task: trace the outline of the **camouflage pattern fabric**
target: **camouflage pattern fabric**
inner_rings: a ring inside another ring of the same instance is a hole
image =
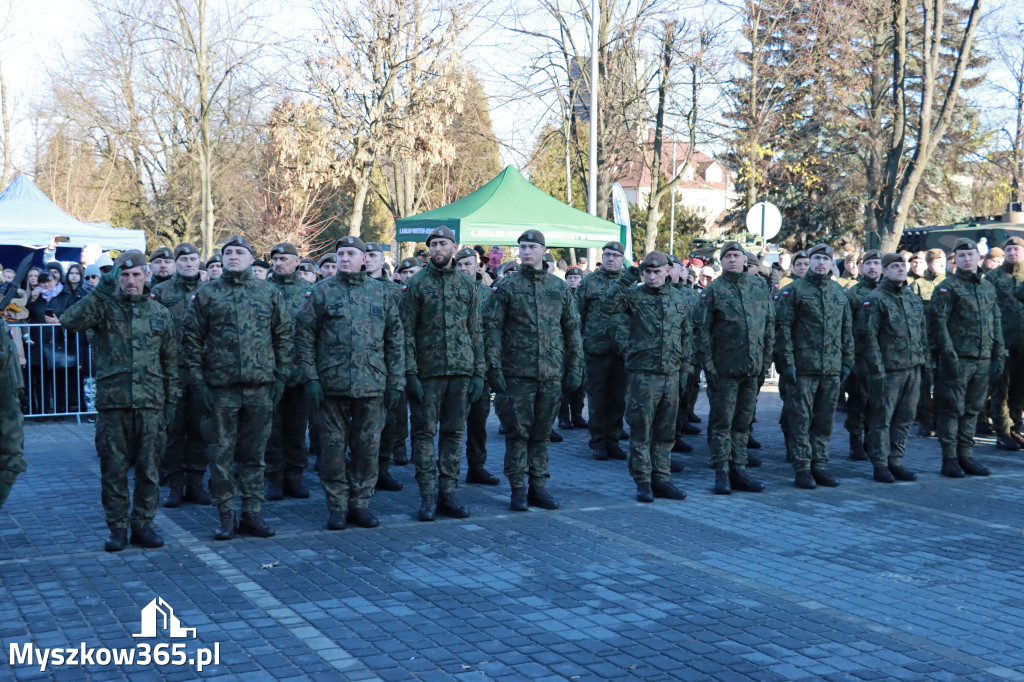
[[[959,373],[955,374],[944,360],[940,359],[936,377],[935,396],[938,414],[936,418],[937,432],[943,459],[953,459],[972,456],[978,415],[984,406],[988,391],[990,363],[988,359],[961,358],[959,360]]]
[[[179,378],[183,392],[188,387],[188,374],[182,350],[184,323],[193,294],[202,283],[199,276],[187,278],[175,273],[169,280],[159,283],[151,289],[151,297],[166,308],[174,320],[173,326],[179,362]]]
[[[981,278],[980,274],[958,270],[954,275],[946,278],[936,287],[931,304],[931,329],[939,356],[992,360],[1003,360],[1005,355],[1000,308],[997,302],[997,292],[992,283]]]
[[[666,482],[670,481],[670,455],[675,437],[675,427],[679,396],[679,373],[660,373],[630,372],[626,394],[626,420],[630,427],[629,458],[628,464],[630,474],[636,483]]]
[[[995,429],[1001,434],[1009,434],[1011,429],[1019,432],[1022,427],[1022,414],[1024,414],[1024,353],[1009,353],[1003,374],[992,378],[990,388],[990,411]]]
[[[851,369],[851,373],[844,386],[847,393],[847,411],[844,427],[852,436],[863,437],[867,420],[867,387],[865,381],[866,374],[863,365],[863,352],[858,337],[854,335],[855,362]],[[853,328],[856,328],[865,298],[878,287],[878,282],[862,275],[856,283],[847,290]]]
[[[590,355],[622,354],[615,340],[617,328],[621,327],[624,321],[618,313],[605,313],[602,306],[610,286],[618,281],[622,273],[617,272],[613,273],[598,269],[584,277],[576,291],[574,297],[579,312],[582,343],[584,352]]]
[[[23,443],[24,439],[23,418],[19,397],[22,386],[22,376],[11,328],[0,318],[0,507],[1,509],[18,474],[27,470],[27,463],[23,457]]]
[[[696,358],[699,365],[714,370],[720,379],[724,377],[754,377],[766,372],[771,362],[774,343],[774,311],[766,290],[752,281],[745,273],[726,273],[710,283],[700,295],[694,318],[694,332],[696,339]]]
[[[840,376],[843,366],[852,369],[855,360],[851,315],[845,290],[825,276],[810,272],[779,292],[776,313],[776,361],[780,363],[780,371],[794,364],[798,374],[822,376]]]
[[[401,397],[391,410],[386,410],[386,417],[380,440],[379,467],[380,474],[387,472],[395,451],[404,451],[406,441],[409,435],[409,406],[404,392]],[[402,287],[384,275],[382,270],[381,275],[372,279],[383,284],[392,295],[399,306],[399,314],[401,314],[400,302],[402,293]]]
[[[350,509],[368,507],[378,476],[378,462],[379,440],[384,421],[384,407],[382,397],[356,398],[327,395],[322,406],[322,451],[319,462],[319,475],[325,494],[328,510],[332,512],[346,512]],[[346,463],[346,449],[351,450],[351,463]]]
[[[469,470],[485,468],[487,457],[486,443],[487,439],[486,427],[487,421],[490,410],[490,388],[485,384],[484,392],[480,399],[470,404],[466,425],[466,457]]]
[[[270,433],[273,410],[270,383],[255,386],[216,386],[210,389],[214,400],[214,411],[204,418],[202,426],[209,453],[211,503],[222,511],[235,511],[235,494],[241,494],[241,512],[260,512],[264,496],[264,453]],[[237,488],[232,464],[238,462],[238,482]]]
[[[172,423],[168,428],[166,445],[161,465],[166,472],[168,484],[173,488],[182,486],[188,483],[201,485],[208,465],[206,446],[203,440],[201,425],[203,417],[198,411],[191,393],[187,392],[179,398]]]
[[[886,280],[860,303],[860,312],[857,318],[856,335],[862,368],[865,378],[879,377],[889,371],[900,371],[919,367],[924,364],[928,355],[924,303],[907,285]]]
[[[561,380],[538,381],[512,375],[506,381],[508,390],[500,403],[496,401],[495,408],[502,423],[506,427],[504,473],[513,489],[525,487],[527,474],[531,486],[543,488],[550,476],[548,472],[548,458],[549,436],[556,417],[561,397]]]
[[[920,391],[920,366],[909,369],[887,371],[885,375],[884,390],[882,396],[874,396],[869,405],[869,426],[865,441],[865,449],[874,466],[897,466],[902,464],[910,429],[915,417],[917,402]]]
[[[416,477],[421,495],[456,492],[461,460],[462,439],[469,409],[467,396],[470,380],[468,376],[445,377],[439,376],[421,379],[425,401],[419,404],[414,398],[409,401],[412,414],[412,457],[416,470]],[[434,445],[435,436],[438,440],[436,453]]]
[[[101,498],[109,528],[127,528],[130,522],[135,528],[150,525],[155,517],[159,499],[159,462],[165,447],[164,413],[162,409],[152,408],[125,409],[119,408],[100,408],[97,416],[95,442],[101,465]],[[128,473],[133,466],[135,471],[134,493],[130,501]]]
[[[304,384],[286,387],[273,415],[272,424],[265,455],[265,472],[267,476],[283,473],[287,476],[301,476],[308,464],[308,454],[306,444],[306,429],[309,416],[309,407]]]
[[[609,289],[603,308],[607,314],[621,309],[628,317],[629,336],[624,368],[630,373],[639,372],[662,374],[682,373],[687,374],[691,373],[692,337],[691,326],[692,308],[684,295],[670,286],[655,288],[647,286],[629,286],[629,278],[623,277]]]
[[[921,370],[921,390],[918,405],[917,420],[923,425],[929,427],[935,423],[935,403],[933,395],[934,379],[938,358],[934,340],[930,327],[931,314],[930,316],[931,301],[935,287],[945,279],[945,274],[937,274],[929,271],[923,276],[915,279],[909,286],[912,291],[920,296],[923,302],[926,318],[929,322],[927,333],[930,356]]]
[[[788,418],[790,447],[794,460],[793,465],[795,471],[808,470],[812,465],[817,468],[823,467],[829,462],[829,443],[832,433],[833,420],[840,388],[840,377],[836,375],[824,375],[798,374],[796,383],[786,385],[787,401],[792,394],[793,405]]]
[[[984,278],[996,288],[1004,341],[1007,352],[1006,368],[1003,374],[992,378],[990,389],[991,400],[990,411],[995,428],[999,433],[1008,435],[1011,429],[1021,428],[1021,416],[1024,411],[1024,303],[1016,297],[1016,291],[1024,282],[1024,263],[1012,264],[1005,261],[1002,266],[987,273]]]
[[[295,318],[306,300],[306,295],[312,288],[312,284],[298,276],[297,272],[285,275],[272,274],[266,281],[281,292],[281,298],[287,318],[294,323]],[[289,388],[303,384],[303,378],[297,370],[293,355],[284,358],[290,370],[286,384]],[[297,427],[298,422],[290,423],[287,428]]]
[[[708,390],[708,396],[710,408],[708,419],[708,439],[711,453],[710,466],[714,471],[744,470],[747,465],[747,444],[756,407],[760,375],[754,376],[724,377],[720,375],[717,384]]]

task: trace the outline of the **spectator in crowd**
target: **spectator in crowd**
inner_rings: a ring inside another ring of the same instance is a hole
[[[266,280],[271,265],[265,260],[253,260],[252,273],[255,278],[263,280]]]

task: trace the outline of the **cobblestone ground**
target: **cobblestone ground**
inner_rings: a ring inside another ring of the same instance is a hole
[[[921,475],[917,483],[885,485],[870,481],[870,464],[847,459],[846,435],[837,416],[831,466],[843,484],[837,489],[798,490],[784,461],[775,389],[765,387],[756,431],[765,465],[754,472],[769,484],[765,493],[714,497],[704,435],[693,437],[686,473],[674,475],[689,499],[639,504],[624,462],[591,460],[584,431],[566,431],[564,444],[552,446],[550,489],[563,503],[559,511],[510,512],[507,481],[497,488],[463,485],[459,495],[473,509],[470,519],[420,523],[413,519],[419,501],[411,466],[392,468],[406,490],[375,495],[372,504],[383,520],[380,528],[327,532],[324,499],[312,469],[306,473],[312,499],[267,503],[263,509],[277,537],[215,543],[216,511],[208,506],[159,511],[156,525],[167,541],[166,548],[107,554],[92,425],[68,423],[32,424],[26,432],[29,465],[0,516],[0,678],[189,679],[457,680],[1024,679],[1024,538],[1021,531],[1022,453],[997,452],[990,439],[978,444],[978,459],[993,469],[992,477],[951,480],[940,477],[938,442],[912,437],[906,463]],[[204,668],[145,665],[40,666],[10,660],[13,643],[22,657],[26,648],[134,647],[143,642],[219,648],[219,664]],[[197,639],[139,639],[141,609],[160,596],[185,626],[196,629]],[[489,430],[492,473],[500,473],[503,448],[493,414]],[[707,415],[703,396],[697,414]]]

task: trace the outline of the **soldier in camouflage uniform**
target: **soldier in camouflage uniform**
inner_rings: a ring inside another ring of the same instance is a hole
[[[162,246],[150,253],[149,260],[149,264],[151,271],[151,278],[149,283],[151,288],[155,286],[171,279],[175,272],[175,260],[173,256],[173,252],[167,246]]]
[[[426,238],[431,259],[421,271],[409,279],[403,289],[400,309],[405,332],[406,388],[412,413],[413,458],[421,499],[418,515],[420,521],[434,521],[435,512],[455,518],[466,518],[470,512],[456,497],[461,457],[461,444],[470,405],[483,395],[486,366],[481,336],[480,311],[474,282],[453,266],[453,258],[456,248],[456,236],[450,228],[438,226]],[[435,435],[438,439],[436,453],[434,445]]]
[[[327,253],[320,257],[317,263],[319,278],[321,280],[328,279],[336,274],[337,270],[337,255],[334,253]]]
[[[685,499],[685,493],[671,484],[670,455],[675,436],[675,427],[681,387],[685,387],[686,377],[691,371],[691,307],[682,293],[667,284],[669,265],[668,255],[653,250],[645,256],[639,269],[633,266],[610,287],[601,310],[607,314],[622,310],[628,317],[629,333],[625,366],[628,374],[626,397],[626,420],[630,427],[630,448],[629,471],[637,486],[636,499],[642,502],[652,502],[655,497],[678,500]],[[642,276],[644,281],[641,286],[630,286]]]
[[[917,412],[917,420],[919,424],[919,435],[923,437],[936,437],[936,416],[933,392],[935,374],[938,362],[938,353],[929,323],[928,331],[929,357],[922,367],[921,378],[921,390]],[[926,252],[926,259],[927,270],[922,277],[917,278],[910,287],[913,292],[918,294],[924,302],[926,318],[930,320],[930,314],[935,287],[946,278],[946,254],[940,249],[932,249]]]
[[[927,355],[926,319],[922,300],[908,288],[906,263],[900,254],[890,253],[882,257],[883,278],[878,287],[871,292],[861,304],[856,323],[857,350],[866,389],[871,398],[868,402],[868,427],[865,444],[874,469],[873,480],[885,483],[916,480],[916,475],[904,467],[902,463],[911,424],[914,420],[919,393],[920,369]]]
[[[1024,281],[1024,238],[1012,237],[1005,241],[1002,247],[1005,255],[1002,265],[988,272],[984,278],[996,288],[1002,326],[1004,343],[1007,351],[1006,369],[1002,374],[993,376],[991,387],[991,411],[997,433],[997,448],[1012,451],[1020,451],[1024,438],[1020,433],[1024,408],[1024,306],[1014,295]]]
[[[849,434],[850,452],[850,460],[867,461],[867,457],[864,446],[864,435],[867,411],[867,398],[861,351],[855,336],[855,365],[851,374],[844,386],[847,392],[847,415],[844,425]],[[846,289],[852,318],[852,324],[856,327],[857,319],[866,298],[877,286],[881,277],[881,252],[877,250],[868,250],[863,254],[859,264],[860,276],[857,283]]]
[[[573,430],[577,428],[586,428],[590,425],[583,416],[583,410],[586,396],[585,387],[581,386],[574,392],[563,396],[558,418],[558,428],[564,430]],[[574,300],[585,273],[577,266],[567,268],[565,276],[566,283],[573,295]]]
[[[149,548],[162,547],[163,541],[152,525],[159,499],[159,462],[164,452],[166,427],[172,420],[179,393],[177,352],[172,317],[165,308],[152,300],[146,291],[146,255],[131,249],[119,255],[111,273],[105,274],[92,293],[61,314],[61,326],[70,331],[93,331],[91,345],[97,378],[97,403],[96,446],[101,462],[102,501],[110,534],[105,546],[106,551],[120,551],[128,544],[127,527],[131,524],[131,544]],[[128,472],[135,465],[134,506],[130,513]]]
[[[819,244],[808,250],[810,270],[804,277],[794,282],[780,292],[776,312],[776,354],[781,379],[787,381],[787,400],[791,390],[794,402],[789,420],[790,440],[796,474],[795,483],[798,488],[811,489],[818,485],[833,487],[840,485],[827,471],[832,426],[840,387],[849,374],[855,358],[851,315],[845,290],[831,279],[832,249],[824,244]]]
[[[601,461],[610,459],[625,460],[627,456],[618,443],[625,407],[624,393],[626,384],[624,359],[617,338],[617,328],[623,324],[619,313],[605,314],[601,308],[609,286],[618,280],[622,271],[625,248],[620,242],[609,242],[603,246],[600,267],[583,279],[575,295],[575,302],[578,309],[586,366],[586,392],[589,399],[589,444],[593,458]]]
[[[309,416],[308,400],[305,394],[304,383],[292,356],[288,357],[285,372],[287,378],[284,392],[274,411],[272,426],[265,455],[266,500],[271,501],[282,500],[285,496],[303,499],[309,497],[309,492],[303,481],[303,475],[308,463],[308,454],[306,448],[306,428]],[[299,255],[296,247],[287,241],[273,246],[270,252],[272,268],[272,275],[266,280],[281,292],[281,300],[288,318],[292,323],[313,284],[298,275]]]
[[[318,283],[310,293],[296,320],[297,356],[313,406],[322,413],[323,439],[319,473],[325,493],[329,514],[327,524],[328,530],[342,530],[350,523],[367,528],[379,526],[379,520],[368,506],[377,480],[381,433],[387,410],[395,405],[405,385],[404,335],[397,301],[385,285],[365,275],[366,246],[358,237],[348,236],[337,241],[338,273],[332,278]],[[351,450],[351,462],[346,465],[346,450]]]
[[[196,405],[205,416],[203,430],[208,447],[212,500],[219,510],[220,524],[214,536],[216,540],[230,540],[236,532],[261,537],[271,537],[275,532],[263,519],[261,510],[264,494],[265,450],[270,433],[274,408],[284,391],[290,370],[288,360],[292,351],[293,325],[279,290],[264,280],[257,279],[251,275],[252,247],[246,238],[235,235],[229,238],[223,246],[224,273],[195,291],[186,319],[183,340],[183,352]],[[235,498],[237,490],[241,492],[241,518],[236,525]],[[232,464],[238,462],[238,483],[237,488]]]
[[[173,326],[179,363],[178,377],[182,395],[179,399],[174,419],[167,431],[167,443],[163,458],[163,468],[167,473],[170,490],[164,507],[177,508],[184,500],[203,505],[210,505],[211,498],[204,485],[204,478],[207,467],[207,456],[200,427],[202,416],[197,410],[189,384],[189,378],[182,351],[182,338],[185,316],[193,294],[201,284],[199,275],[200,257],[197,247],[187,242],[178,245],[173,252],[176,274],[169,280],[152,288],[152,297],[166,308],[174,320]]]
[[[694,371],[687,376],[686,385],[682,387],[677,415],[675,440],[672,451],[679,453],[690,453],[694,448],[683,439],[683,435],[697,435],[701,433],[700,428],[695,426],[691,422],[691,416],[696,417],[693,413],[700,387],[700,372]],[[669,257],[673,267],[670,271],[671,286],[681,292],[690,304],[692,309],[696,309],[700,294],[694,289],[687,285],[684,277],[686,270],[680,258],[671,253]],[[682,472],[684,468],[681,459],[672,458],[672,473]],[[699,422],[697,417],[694,423]]]
[[[694,318],[696,357],[708,380],[710,408],[708,426],[712,468],[716,473],[714,493],[729,494],[734,489],[747,492],[761,492],[765,485],[747,476],[747,445],[758,396],[758,387],[771,362],[774,340],[774,313],[766,284],[756,282],[744,272],[745,257],[742,245],[734,240],[723,245],[721,251],[722,276],[711,282],[701,294]]]
[[[18,354],[14,339],[13,332],[4,320],[0,317],[0,509],[8,497],[18,474],[27,470],[27,464],[23,457],[23,415],[20,402],[20,395],[23,390],[22,372],[18,360]]]
[[[989,470],[972,459],[978,412],[983,408],[991,376],[1002,375],[1005,356],[1001,318],[995,287],[978,272],[979,255],[976,243],[963,237],[954,243],[955,272],[935,288],[931,308],[931,328],[939,358],[935,389],[938,408],[937,430],[943,458],[941,473],[947,477],[962,478],[966,474],[984,476],[989,475]]]
[[[578,313],[565,283],[543,270],[544,235],[536,230],[527,230],[518,238],[522,267],[493,288],[485,320],[485,343],[491,388],[506,395],[504,401],[496,408],[507,430],[504,474],[512,485],[511,508],[516,511],[528,511],[528,505],[555,510],[559,505],[546,489],[549,439],[563,390],[571,392],[582,384],[583,362]],[[528,473],[529,491],[525,486]]]
[[[223,258],[221,253],[215,253],[207,259],[205,264],[208,280],[206,281],[211,282],[218,278],[222,275],[223,267]]]
[[[789,421],[793,406],[796,401],[788,383],[780,374],[778,385],[779,396],[782,401],[782,408],[780,412],[779,424],[784,437],[786,452],[786,461],[791,464],[793,460],[791,451]],[[777,309],[778,302],[782,291],[789,286],[796,280],[804,277],[809,269],[810,261],[806,251],[800,250],[794,254],[789,276],[783,278],[778,284],[778,288],[773,295],[773,309]],[[777,369],[782,367],[782,361],[777,357],[775,361]]]

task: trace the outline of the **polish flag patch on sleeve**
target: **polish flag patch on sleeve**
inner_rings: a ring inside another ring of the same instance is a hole
[[[863,304],[864,307],[870,307],[870,301],[865,301]]]
[[[939,288],[938,291],[939,293],[946,294],[948,293],[948,290],[945,288]]]

